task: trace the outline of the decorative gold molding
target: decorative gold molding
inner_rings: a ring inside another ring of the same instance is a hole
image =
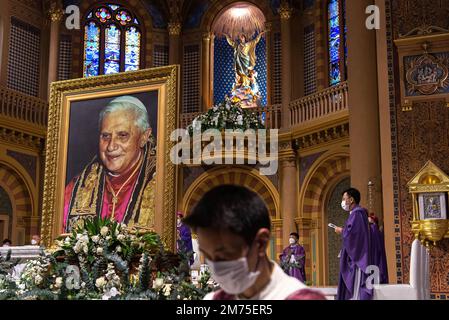
[[[3,127],[0,127],[0,140],[10,144],[19,145],[34,150],[39,151],[43,148],[45,139],[35,136],[16,130]]]
[[[64,11],[62,9],[55,6],[52,6],[48,11],[47,13],[49,17],[52,22],[60,22],[64,15]]]
[[[265,25],[265,31],[267,32],[271,32],[273,27],[273,23],[271,22],[266,22]]]
[[[272,219],[271,223],[273,227],[273,229],[278,228],[282,228],[283,222],[283,220],[281,219]],[[273,232],[275,231],[274,229]]]
[[[288,142],[281,142],[279,143],[278,154],[278,158],[280,162],[282,167],[288,166],[292,166],[296,165],[296,153],[292,146],[292,142],[290,141],[286,141]]]
[[[339,125],[334,126],[318,131],[299,137],[296,140],[298,145],[300,149],[304,149],[314,147],[324,143],[331,142],[341,138],[345,138],[349,137],[349,123],[347,122]]]
[[[448,33],[449,29],[445,29],[437,26],[425,25],[421,26],[413,29],[407,33],[403,35],[399,34],[400,39],[401,38],[415,36],[425,36],[437,33]]]
[[[177,22],[172,22],[168,23],[168,31],[170,36],[179,36],[181,32],[181,23]]]
[[[61,214],[63,202],[61,190],[64,190],[64,161],[65,155],[67,132],[63,129],[69,122],[67,109],[71,101],[133,93],[149,90],[158,90],[160,111],[158,119],[157,167],[156,206],[156,216],[155,229],[161,236],[162,240],[168,248],[175,250],[175,220],[174,213],[176,209],[176,173],[175,166],[170,160],[170,151],[176,144],[170,140],[170,134],[176,128],[179,109],[179,66],[170,66],[160,68],[149,69],[87,78],[55,82],[51,86],[47,146],[46,152],[45,177],[43,196],[41,232],[44,245],[50,248],[55,238],[61,233]]]
[[[210,41],[212,37],[213,36],[211,32],[204,32],[202,35],[202,40],[205,41]]]
[[[301,217],[302,218],[295,218],[294,220],[299,230],[300,229],[313,229],[314,225],[316,228],[316,223],[314,223],[314,219]]]
[[[282,2],[279,9],[280,18],[286,20],[290,19],[292,15],[292,10],[287,2]]]

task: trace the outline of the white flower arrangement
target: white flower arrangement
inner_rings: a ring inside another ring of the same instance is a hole
[[[227,98],[223,103],[214,106],[205,113],[198,116],[192,121],[192,124],[187,127],[188,132],[192,135],[194,131],[197,132],[203,132],[208,129],[216,129],[220,130],[231,129],[239,129],[244,131],[248,129],[261,129],[265,128],[263,118],[250,110],[241,107],[240,103]]]
[[[95,217],[92,221],[86,220],[84,226],[72,231],[71,235],[57,241],[57,250],[27,262],[19,278],[7,280],[9,276],[0,275],[0,299],[101,299],[105,300],[116,299],[202,299],[206,293],[210,291],[207,286],[203,288],[194,286],[186,277],[179,265],[173,263],[182,257],[166,251],[159,237],[154,233],[147,233],[142,235],[130,233],[126,226],[110,221]]]

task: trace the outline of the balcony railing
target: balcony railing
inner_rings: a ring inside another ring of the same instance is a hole
[[[276,105],[271,105],[264,107],[251,108],[250,111],[251,110],[257,114],[258,114],[259,118],[263,119],[265,124],[265,127],[269,129],[279,129],[281,125],[281,104],[274,104]]]
[[[29,96],[14,90],[9,89],[4,87],[0,87],[0,116],[8,119],[9,120],[18,120],[21,122],[32,125],[39,128],[45,129],[47,125],[48,113],[48,102],[35,97]]]
[[[348,110],[348,87],[347,82],[342,82],[341,84],[331,87],[316,93],[296,100],[291,102],[289,108],[291,119],[290,125],[293,127],[297,125],[307,123],[314,120],[323,119],[331,115],[345,114]],[[264,107],[259,107],[250,109],[264,119],[267,128],[276,129],[280,128],[281,124],[281,104],[277,104]],[[181,126],[184,128],[192,122],[195,117],[202,113],[185,113],[181,114]]]
[[[348,110],[348,87],[347,82],[343,82],[340,84],[316,93],[291,102],[289,107],[291,115],[291,125],[293,126],[324,117],[329,115],[338,113],[342,111]]]
[[[279,104],[269,106],[253,108],[247,109],[256,113],[260,118],[264,120],[266,128],[275,129],[280,128],[281,122],[281,107],[280,103]],[[190,124],[191,124],[195,117],[201,114],[201,112],[197,112],[193,113],[181,113],[181,119],[180,123],[182,128],[186,128]]]

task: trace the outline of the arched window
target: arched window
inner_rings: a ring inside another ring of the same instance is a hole
[[[329,84],[332,86],[337,84],[346,79],[347,50],[346,41],[345,0],[329,0],[327,7],[328,39],[328,52]]]
[[[97,6],[88,12],[84,21],[84,47],[83,76],[85,77],[116,73],[125,71],[138,70],[141,66],[142,31],[140,23],[135,15],[128,9],[119,5],[113,4],[102,4]]]

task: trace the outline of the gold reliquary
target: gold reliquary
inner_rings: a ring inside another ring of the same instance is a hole
[[[417,239],[427,246],[431,245],[435,245],[444,238],[449,238],[448,202],[449,188],[449,176],[429,160],[424,166],[407,184],[413,200],[413,212],[412,231]]]

